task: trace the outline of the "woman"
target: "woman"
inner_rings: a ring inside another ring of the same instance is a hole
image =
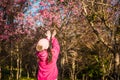
[[[37,52],[38,50],[37,54],[36,54],[39,60],[38,63],[39,68],[38,71],[37,79],[40,80],[57,80],[58,73],[57,64],[56,64],[60,50],[60,47],[58,41],[55,37],[56,33],[56,31],[54,30],[52,35],[51,37],[51,32],[49,31],[48,30],[46,34],[47,38],[40,39],[38,42],[37,46],[36,47]],[[51,45],[49,44],[52,44],[52,47],[50,47]]]

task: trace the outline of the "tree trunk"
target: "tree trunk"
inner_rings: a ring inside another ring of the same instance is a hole
[[[2,79],[2,70],[0,65],[0,80]]]
[[[113,31],[113,39],[112,37],[113,43],[113,47],[114,61],[114,78],[115,80],[119,80],[119,71],[118,73],[119,69],[120,68],[118,68],[120,63],[120,59],[118,58],[120,58],[119,51],[118,47],[119,47],[117,44],[117,40],[116,42],[117,38],[117,32],[116,34],[117,30],[117,27],[115,27]]]
[[[10,80],[12,80],[14,76],[13,73],[13,64],[12,66],[13,62],[13,55],[12,57],[13,51],[11,49],[10,56],[11,54],[10,61],[11,59],[10,70]]]
[[[19,60],[20,62],[19,55],[18,53],[17,64],[17,72],[16,76],[17,80],[19,80],[20,71],[20,67]]]
[[[60,64],[62,69],[61,74],[61,80],[65,79],[64,78],[64,69],[65,71],[64,66],[65,62],[65,58],[64,56],[61,60],[61,64]]]
[[[72,65],[71,76],[71,80],[75,80],[75,57],[73,57],[72,61]]]
[[[17,53],[18,51],[17,56],[17,72],[16,76],[17,80],[19,80],[21,77],[21,71],[22,73],[21,68],[22,61],[21,58],[21,54],[19,52],[18,45],[17,48]]]
[[[115,67],[116,71],[118,71],[118,67],[120,63],[119,60],[120,62],[119,57],[119,53],[116,53],[115,56]]]
[[[30,77],[29,70],[27,68],[27,77],[29,80]]]
[[[120,58],[119,53],[116,53],[115,57],[115,61],[116,65],[115,63],[116,67],[117,72],[118,71],[118,67],[120,63],[120,59],[118,58]]]
[[[21,65],[22,63],[20,54],[18,54],[17,63],[17,75],[16,76],[17,80],[19,80],[21,78],[21,74],[22,70],[21,69]]]
[[[19,64],[20,62],[20,69],[19,67],[20,71],[19,78],[21,78],[22,68],[22,56],[20,54],[20,59]]]
[[[36,66],[33,66],[34,70],[32,72],[33,76],[36,77],[36,73],[37,69]]]
[[[25,66],[27,76],[28,80],[30,77],[28,65],[27,63]]]
[[[82,80],[85,80],[85,75],[83,75],[82,78]]]
[[[72,66],[71,75],[71,80],[76,80],[76,77],[75,72],[76,66],[75,61],[77,56],[77,52],[76,52],[72,50],[70,52],[72,53],[70,53],[72,57],[71,56],[72,61],[72,65],[71,68]]]
[[[119,71],[120,59],[119,59],[120,57],[119,53],[115,53],[114,56],[114,78],[115,80],[119,80]]]

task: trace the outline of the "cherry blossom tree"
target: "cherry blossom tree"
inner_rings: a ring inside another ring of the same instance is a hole
[[[119,7],[119,0],[64,0],[12,0],[2,0],[0,3],[0,40],[2,44],[4,42],[9,43],[5,48],[11,51],[8,51],[12,57],[14,53],[17,55],[16,64],[18,69],[16,77],[18,79],[20,78],[22,63],[24,64],[26,63],[22,62],[23,54],[21,53],[26,53],[27,49],[31,51],[27,53],[35,52],[33,47],[35,47],[35,44],[39,38],[43,37],[44,33],[46,30],[50,30],[57,29],[58,34],[57,36],[60,41],[61,48],[61,52],[58,65],[60,65],[59,68],[63,71],[60,71],[60,79],[64,80],[66,71],[70,72],[68,74],[71,80],[76,80],[80,74],[80,77],[82,74],[82,79],[97,79],[101,79],[105,80],[106,77],[112,77],[115,79],[120,78],[117,75],[113,76],[109,75],[114,72],[118,74],[119,72],[119,64],[120,66],[119,59],[119,48],[120,42],[119,44],[120,39],[119,30],[119,22],[120,22],[119,18],[120,14]],[[31,49],[27,46],[25,46],[26,42],[28,42],[31,41]],[[11,58],[11,75],[13,75],[12,72],[13,68],[12,66],[13,58]],[[28,73],[28,77],[29,76],[29,72],[27,68],[29,64],[27,64],[25,68]],[[96,66],[97,67],[93,67],[94,71],[88,69],[92,67],[90,66]],[[21,48],[26,48],[26,50],[21,51]],[[87,70],[88,73],[84,73],[85,69]],[[97,78],[96,78],[92,75],[97,75]],[[86,69],[86,64],[88,66]],[[99,78],[99,76],[103,76],[101,77]],[[90,55],[93,54],[95,55]],[[113,62],[114,64],[111,63]],[[103,74],[98,74],[101,73]]]

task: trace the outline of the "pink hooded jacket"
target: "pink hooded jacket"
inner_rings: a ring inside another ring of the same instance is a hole
[[[56,80],[58,75],[58,73],[57,64],[56,64],[60,50],[60,47],[57,39],[55,38],[56,37],[52,38],[52,61],[48,63],[47,62],[47,57],[48,55],[47,50],[44,50],[40,52],[37,52],[37,57],[40,59],[38,63],[39,69],[38,70],[37,79],[40,80]]]

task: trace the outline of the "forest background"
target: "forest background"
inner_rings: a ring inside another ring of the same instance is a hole
[[[51,30],[56,29],[58,33],[56,37],[58,38],[60,45],[61,49],[59,57],[58,62],[59,75],[58,80],[119,80],[120,78],[120,0],[0,0],[0,80],[36,80],[37,69],[38,69],[36,56],[35,55],[36,52],[35,47],[37,42],[40,38],[45,37],[44,34],[47,30]]]

